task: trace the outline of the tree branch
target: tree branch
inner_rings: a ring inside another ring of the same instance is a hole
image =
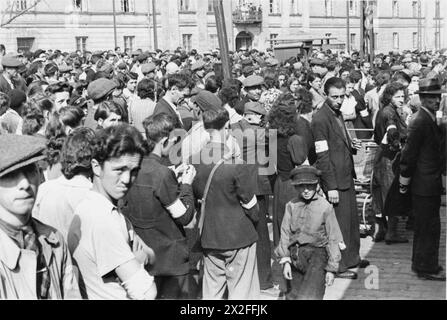
[[[12,15],[13,6],[15,5],[15,0],[11,5],[11,15],[9,19],[5,22],[3,22],[0,24],[0,28],[1,28],[13,22],[14,20],[28,12],[37,6],[42,0],[34,0],[34,3],[30,6],[23,10],[19,12],[14,15]]]

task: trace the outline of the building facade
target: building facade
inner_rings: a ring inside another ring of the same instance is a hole
[[[0,0],[0,42],[6,45],[7,51],[57,48],[64,51],[110,49],[116,45],[124,49],[154,49],[157,37],[157,47],[164,49],[174,49],[179,46],[189,49],[207,50],[219,47],[212,0]],[[360,44],[360,35],[359,0],[223,0],[225,19],[230,50],[234,50],[244,46],[264,49],[274,44],[274,39],[297,39],[305,37],[335,37],[342,42],[346,42],[348,36],[347,27],[347,12],[350,17],[349,39],[351,43],[351,49],[358,49]],[[437,49],[447,47],[447,25],[446,20],[447,0],[374,0],[366,3],[375,3],[376,7],[374,23],[376,46],[380,52],[409,49]],[[156,11],[155,19],[157,27],[154,33],[154,16],[152,10],[155,4]]]

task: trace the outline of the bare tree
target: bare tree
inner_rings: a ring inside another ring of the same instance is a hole
[[[2,16],[0,22],[0,28],[4,27],[10,24],[19,17],[25,14],[36,7],[42,0],[28,0],[27,3],[26,7],[22,9],[17,7],[20,0],[12,0],[7,3],[5,8],[3,11]]]

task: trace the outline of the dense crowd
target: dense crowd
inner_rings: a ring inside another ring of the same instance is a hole
[[[414,229],[412,269],[421,279],[445,281],[445,272],[438,261],[442,177],[446,172],[445,143],[447,116],[447,50],[425,52],[407,51],[376,55],[373,61],[361,60],[358,51],[353,53],[312,50],[307,57],[295,56],[280,62],[271,50],[242,49],[230,53],[232,79],[224,79],[219,49],[207,52],[178,50],[132,51],[64,52],[53,50],[6,54],[6,48],[0,44],[0,299],[259,299],[261,292],[284,295],[288,299],[321,299],[335,278],[357,279],[355,268],[366,268],[370,262],[360,257],[360,226],[355,183],[366,183],[356,174],[356,158],[364,156],[365,144],[377,147],[371,159],[374,174],[368,178],[372,195],[373,240],[397,245],[408,241],[397,229],[400,216],[408,216],[408,227]],[[268,222],[273,224],[273,244],[269,238]]]

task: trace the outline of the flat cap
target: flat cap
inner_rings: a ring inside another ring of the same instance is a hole
[[[120,70],[126,70],[127,68],[127,64],[124,62],[122,62],[118,64],[117,68]]]
[[[2,60],[2,63],[3,67],[15,68],[19,68],[21,65],[22,64],[21,61],[14,57],[10,56],[4,56]]]
[[[46,158],[43,153],[46,147],[45,144],[46,140],[44,139],[26,135],[4,134],[6,135],[0,135],[0,178],[12,172]]]
[[[319,179],[321,175],[321,171],[312,166],[304,165],[302,165],[297,168],[293,169],[290,175],[292,180],[291,184],[293,185],[312,184],[317,184],[319,183]]]
[[[67,73],[72,71],[73,69],[73,67],[72,66],[62,65],[59,69],[60,73]]]
[[[134,57],[134,56],[138,56],[142,53],[139,51],[133,51],[132,53],[131,51],[131,56]]]
[[[196,71],[204,68],[206,64],[205,63],[204,61],[200,60],[196,62],[191,66],[191,71]]]
[[[102,98],[107,96],[109,94],[117,87],[115,82],[111,80],[104,78],[100,78],[90,83],[87,89],[89,98],[93,100],[98,100]]]
[[[52,74],[58,71],[59,69],[59,67],[54,63],[49,63],[45,65],[44,70],[45,74],[48,75]]]
[[[138,62],[142,62],[146,60],[148,57],[149,56],[144,53],[142,53],[138,55],[136,59]]]
[[[46,53],[46,51],[42,49],[39,49],[35,51],[33,55],[34,58],[39,58],[42,53]]]
[[[260,76],[256,75],[252,75],[248,77],[243,81],[243,86],[247,88],[247,87],[251,87],[260,86],[264,84],[264,78]]]
[[[141,67],[141,71],[143,74],[144,75],[152,72],[156,69],[156,65],[155,64],[151,62],[152,63],[143,64]]]
[[[277,59],[271,58],[269,59],[267,59],[266,62],[269,67],[273,67],[279,65],[279,61]]]
[[[315,65],[325,67],[326,65],[326,61],[322,59],[314,58],[316,59],[311,59],[310,61],[310,65]]]
[[[93,56],[102,56],[104,53],[104,51],[98,50],[99,51],[94,51],[92,55]]]
[[[403,63],[411,63],[412,62],[412,58],[408,57],[407,57],[403,59],[402,62]]]
[[[203,112],[210,110],[214,110],[217,111],[221,109],[222,109],[222,102],[220,98],[219,98],[214,94],[209,91],[205,90],[201,90],[197,95],[193,97],[192,101],[196,103]]]
[[[244,113],[247,114],[253,113],[256,114],[262,115],[266,115],[266,111],[264,107],[258,102],[247,102],[244,107]]]

